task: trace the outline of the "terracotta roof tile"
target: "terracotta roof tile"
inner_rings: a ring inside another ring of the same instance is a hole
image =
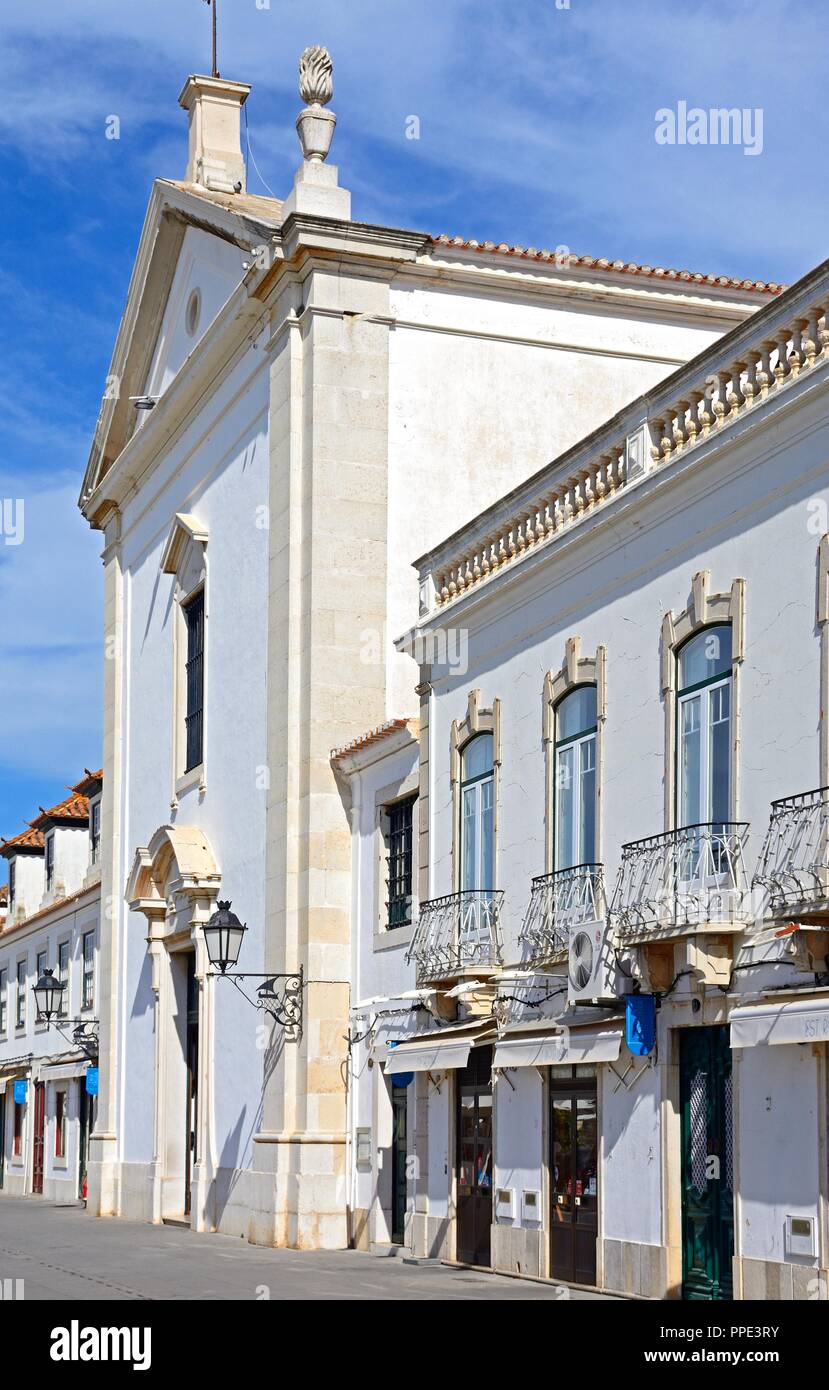
[[[73,789],[69,797],[49,809],[40,807],[40,814],[29,823],[34,829],[45,829],[54,820],[88,820],[89,810],[88,797],[79,794]]]
[[[330,760],[334,761],[358,751],[375,743],[395,732],[411,726],[415,721],[404,718],[398,718],[391,720],[356,738],[349,743],[331,751]]]
[[[67,789],[82,796],[88,797],[96,793],[103,778],[103,768],[93,772],[85,768],[85,775],[78,783],[71,786]]]
[[[0,855],[6,856],[13,848],[36,850],[43,850],[45,846],[45,836],[41,830],[30,827],[9,840],[3,839],[0,845]]]
[[[789,287],[781,283],[730,277],[659,267],[618,260],[612,262],[605,258],[596,258],[566,251],[566,262],[562,250],[554,251],[491,242],[441,234],[430,238],[433,245],[500,255],[543,262],[561,263],[566,267],[574,267],[689,283],[703,284],[777,296]]]

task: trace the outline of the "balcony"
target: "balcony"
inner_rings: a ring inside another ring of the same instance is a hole
[[[765,890],[767,915],[774,917],[795,914],[808,921],[811,917],[824,924],[829,913],[829,786],[772,802],[770,821],[752,887]]]
[[[572,928],[607,919],[607,911],[602,864],[583,864],[533,878],[529,903],[519,938],[523,963],[533,966],[541,966],[560,961],[566,957]]]
[[[504,896],[503,891],[481,890],[466,890],[422,903],[411,944],[407,953],[407,962],[415,961],[417,986],[447,981],[466,974],[493,971],[501,964],[500,914]]]
[[[621,863],[611,910],[619,943],[628,945],[709,931],[721,932],[742,929],[748,905],[743,859],[748,824],[719,822],[686,827],[623,845]]]

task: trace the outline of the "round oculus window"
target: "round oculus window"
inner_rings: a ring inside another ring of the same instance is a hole
[[[185,317],[185,324],[187,332],[191,337],[194,336],[198,328],[201,314],[201,297],[200,290],[197,288],[192,290],[187,303]]]

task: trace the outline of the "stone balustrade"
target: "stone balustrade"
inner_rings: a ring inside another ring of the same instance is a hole
[[[421,585],[421,617],[446,607],[532,551],[551,544],[614,499],[642,475],[667,466],[724,431],[829,359],[829,268],[823,266],[618,414],[607,425],[567,452],[418,562]]]

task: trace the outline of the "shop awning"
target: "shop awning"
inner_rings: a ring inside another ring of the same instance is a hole
[[[730,1017],[731,1032],[730,1039],[732,1048],[760,1045],[789,1044],[829,1041],[829,995],[824,997],[799,1000],[782,1000],[732,1009]]]
[[[416,1071],[442,1071],[461,1068],[466,1065],[471,1048],[494,1039],[496,1030],[494,1022],[490,1019],[471,1027],[467,1024],[443,1029],[408,1040],[390,1049],[384,1068],[385,1072],[392,1075]]]
[[[497,1044],[493,1063],[495,1067],[523,1067],[610,1062],[618,1059],[622,1040],[622,1026],[620,1022],[609,1023],[604,1026],[576,1027],[554,1030],[548,1021],[546,1028],[532,1029],[517,1027],[513,1031],[508,1028]]]
[[[42,1066],[40,1072],[40,1078],[45,1081],[60,1081],[80,1078],[84,1076],[89,1065],[89,1059],[81,1061],[59,1063],[54,1065]]]
[[[31,1067],[33,1058],[31,1054],[24,1055],[0,1061],[0,1075],[8,1078],[24,1076],[28,1073]]]

